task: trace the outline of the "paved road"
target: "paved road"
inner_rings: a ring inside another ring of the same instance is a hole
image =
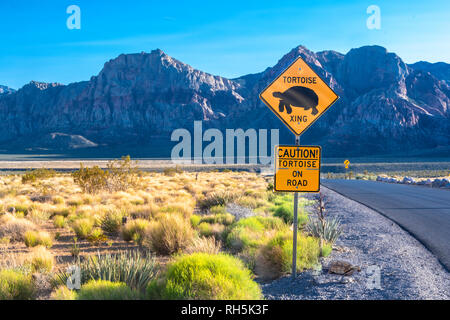
[[[442,264],[450,271],[450,190],[441,189],[410,185],[394,184],[373,181],[353,180],[322,180],[321,183],[325,186],[351,199],[361,203],[379,212],[394,221],[414,236],[426,246],[431,252],[435,254]]]

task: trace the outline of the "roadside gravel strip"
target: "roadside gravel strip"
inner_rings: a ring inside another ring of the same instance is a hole
[[[321,190],[325,198],[328,216],[337,217],[342,221],[344,231],[336,244],[336,248],[329,257],[322,259],[323,270],[303,272],[294,280],[289,276],[261,285],[266,299],[298,300],[335,299],[450,299],[450,275],[439,262],[422,244],[393,222],[374,211],[366,207],[322,186]],[[361,268],[361,272],[356,272],[351,276],[341,276],[328,273],[327,266],[331,260],[342,260],[347,261]],[[379,267],[380,288],[376,288],[376,271]]]

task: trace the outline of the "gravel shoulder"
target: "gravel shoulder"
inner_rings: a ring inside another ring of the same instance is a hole
[[[344,228],[344,232],[336,243],[336,247],[329,257],[322,259],[322,270],[306,271],[302,273],[294,280],[289,276],[284,277],[269,283],[262,283],[261,286],[266,299],[298,300],[333,299],[348,299],[355,300],[368,299],[372,300],[387,299],[441,299],[450,300],[450,275],[431,252],[430,252],[418,241],[396,224],[374,211],[337,193],[322,186],[322,193],[325,197],[328,215],[340,219]],[[360,267],[361,271],[355,273],[351,276],[344,276],[329,274],[326,266],[333,260],[344,260]],[[372,270],[379,270],[380,287],[376,288],[376,275]]]

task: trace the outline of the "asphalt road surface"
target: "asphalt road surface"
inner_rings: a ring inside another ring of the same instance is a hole
[[[354,180],[330,180],[326,179],[321,181],[323,185],[353,200],[363,204],[379,212],[394,221],[426,246],[432,253],[436,255],[440,262],[450,271],[450,190],[411,185],[395,184],[374,181]]]

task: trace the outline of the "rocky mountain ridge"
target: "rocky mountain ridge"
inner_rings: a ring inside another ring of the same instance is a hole
[[[282,143],[292,143],[293,137],[278,119],[259,99],[258,94],[297,57],[301,56],[340,97],[333,107],[302,136],[302,144],[321,144],[329,156],[386,154],[405,151],[446,148],[450,145],[450,107],[449,65],[444,63],[432,64],[420,62],[408,66],[396,55],[379,46],[367,46],[350,50],[346,55],[333,51],[313,52],[299,45],[281,58],[277,64],[260,73],[229,79],[200,71],[169,56],[159,49],[150,53],[124,54],[107,62],[99,74],[86,81],[67,85],[32,82],[15,92],[0,95],[0,145],[4,148],[28,140],[28,147],[55,149],[91,147],[110,145],[152,144],[152,137],[161,137],[168,140],[172,131],[177,128],[191,129],[195,120],[203,120],[204,126],[217,128],[223,131],[227,128],[280,128]]]

